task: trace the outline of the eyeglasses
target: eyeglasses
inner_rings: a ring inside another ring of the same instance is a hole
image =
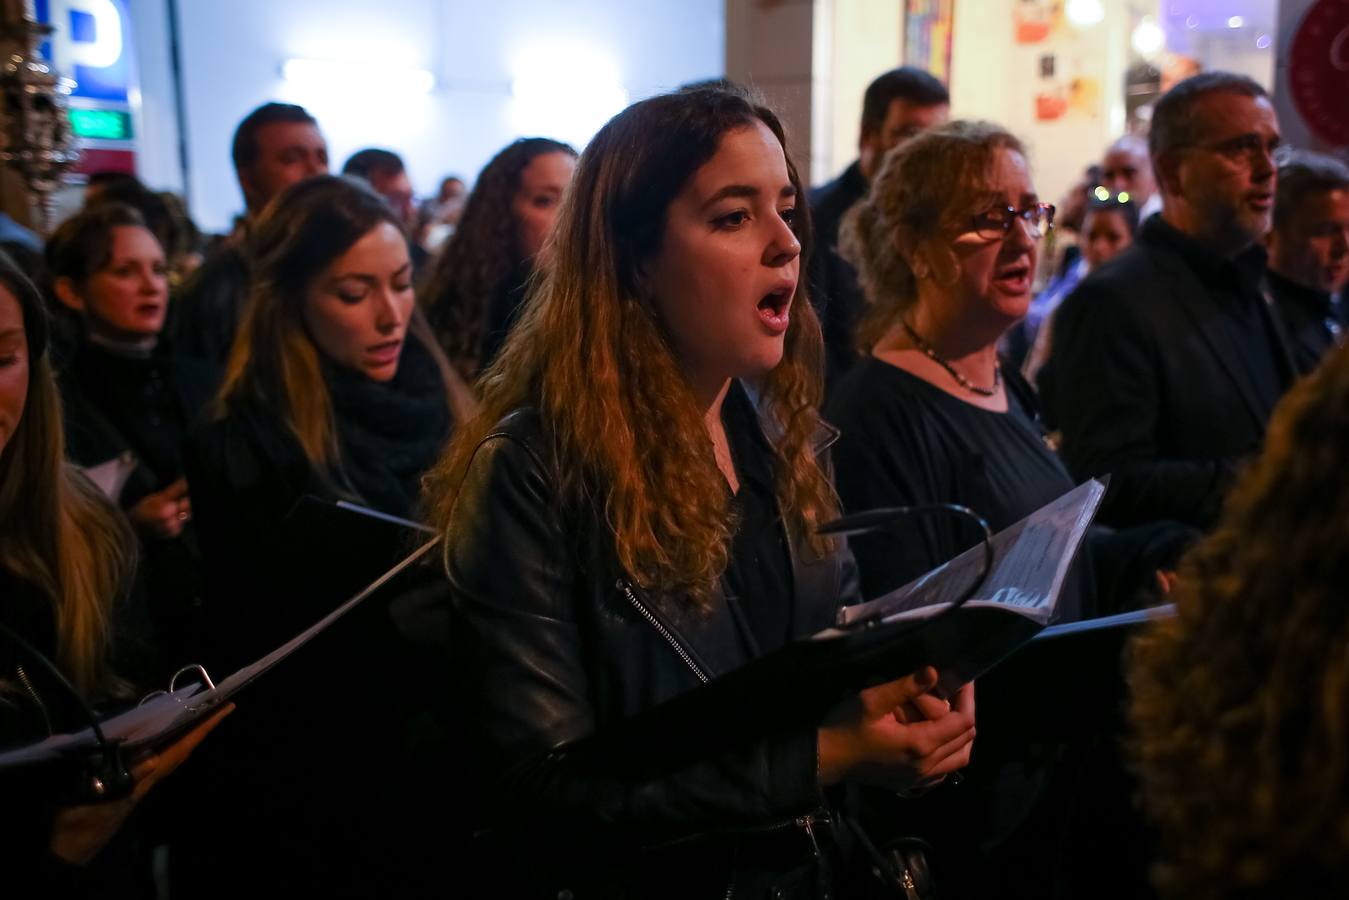
[[[1052,203],[1037,203],[1024,210],[1019,211],[1010,206],[996,207],[971,218],[972,231],[985,240],[1001,240],[1010,231],[1015,220],[1020,219],[1024,222],[1031,238],[1040,238],[1051,229],[1056,209]]]

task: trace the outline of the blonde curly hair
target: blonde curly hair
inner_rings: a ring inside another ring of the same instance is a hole
[[[917,281],[910,261],[918,252],[928,258],[938,278],[950,282],[958,273],[958,261],[948,242],[950,231],[967,223],[991,193],[987,180],[997,150],[1006,148],[1025,155],[1023,144],[1005,128],[985,121],[955,120],[921,133],[889,152],[866,197],[853,206],[840,228],[840,253],[855,266],[868,304],[857,327],[857,347],[867,355],[886,331],[917,300]]]

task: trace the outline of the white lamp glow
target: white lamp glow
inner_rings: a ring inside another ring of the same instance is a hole
[[[1242,16],[1231,16],[1227,21],[1228,27],[1232,29],[1239,29],[1245,24]]]
[[[516,127],[523,133],[560,139],[582,147],[605,122],[628,104],[629,94],[621,83],[616,64],[602,52],[590,47],[548,45],[531,48],[517,57],[512,82],[512,115]]]
[[[1105,11],[1101,0],[1068,0],[1065,10],[1068,19],[1075,27],[1084,28],[1097,24],[1104,19]]]
[[[1150,57],[1162,50],[1165,44],[1165,34],[1162,28],[1150,17],[1144,17],[1135,28],[1132,35],[1132,46],[1141,56]]]
[[[303,59],[289,59],[282,65],[282,76],[289,82],[301,88],[335,91],[341,90],[365,92],[378,90],[387,91],[401,91],[420,94],[430,93],[435,85],[434,74],[423,69],[380,66],[374,67],[367,63]]]

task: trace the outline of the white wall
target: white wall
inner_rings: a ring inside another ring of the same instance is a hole
[[[173,90],[167,4],[164,0],[126,0],[132,23],[132,32],[140,100],[135,126],[138,137],[138,169],[155,189],[182,192],[183,185],[178,146],[179,126]]]
[[[488,3],[459,0],[245,0],[178,0],[193,214],[203,229],[223,231],[242,204],[229,159],[230,140],[237,122],[253,108],[271,99],[302,103],[315,114],[328,139],[334,171],[355,149],[380,145],[402,153],[419,194],[431,194],[444,174],[459,174],[471,181],[495,152],[515,137],[542,132],[582,144],[615,108],[614,83],[633,101],[690,81],[722,75],[724,38],[723,0],[576,0],[494,0]],[[294,85],[281,79],[281,66],[289,57],[361,62],[375,81],[386,66],[427,69],[437,77],[433,93],[417,96],[394,85],[371,94]],[[170,143],[171,94],[152,104],[152,78],[145,74],[142,177],[154,186],[175,186],[178,152]],[[546,89],[564,87],[580,73],[600,80],[601,88],[569,91],[530,110],[512,98],[513,79],[531,71]],[[163,0],[132,0],[141,42],[168,41],[162,18],[140,7],[163,7]]]
[[[866,88],[878,75],[903,64],[903,4],[887,0],[834,0],[832,6],[829,67],[825,74],[828,105],[826,112],[826,130],[822,142],[826,150],[816,153],[817,173],[816,182],[832,179],[857,158],[860,121]]]
[[[956,3],[952,57],[952,117],[989,119],[1005,126],[1026,143],[1037,191],[1044,200],[1057,204],[1089,164],[1097,161],[1109,142],[1122,131],[1124,114],[1121,87],[1127,62],[1128,9],[1126,3],[1107,0],[1103,4],[1106,19],[1077,33],[1066,29],[1057,37],[1041,44],[1019,45],[1014,42],[1013,13],[1018,0],[980,0]],[[1036,70],[1039,56],[1054,53],[1059,72],[1095,78],[1101,94],[1092,116],[1073,112],[1051,122],[1036,119],[1035,97],[1046,86]]]

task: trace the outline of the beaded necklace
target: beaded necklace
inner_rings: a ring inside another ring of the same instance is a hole
[[[957,370],[946,360],[937,354],[934,348],[911,327],[907,321],[901,320],[900,324],[919,350],[923,352],[927,357],[947,371],[957,382],[961,386],[971,392],[984,397],[991,397],[995,395],[1001,383],[1000,361],[995,360],[994,382],[992,388],[985,388],[975,384]]]

